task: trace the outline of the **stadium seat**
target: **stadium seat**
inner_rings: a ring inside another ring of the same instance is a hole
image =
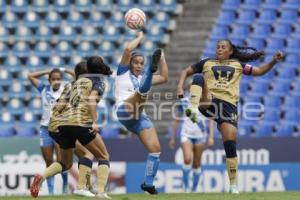
[[[123,27],[124,25],[124,16],[123,12],[119,11],[112,13],[111,17],[109,18],[110,24],[114,25],[116,27]]]
[[[134,7],[134,5],[133,0],[118,0],[116,4],[116,5],[118,9],[119,10],[123,12],[125,12],[130,9]]]
[[[20,61],[17,57],[13,56],[9,56],[5,59],[4,64],[4,68],[8,70],[10,72],[16,72],[21,71],[21,65],[22,65]]]
[[[47,65],[47,66],[51,68],[55,68],[64,67],[65,65],[65,63],[64,58],[63,60],[60,56],[56,55],[52,55],[49,59]]]
[[[16,56],[17,57],[24,58],[29,57],[30,53],[30,48],[28,44],[24,42],[17,42],[13,47],[12,51],[12,55]]]
[[[252,38],[264,39],[268,38],[269,34],[270,36],[271,30],[271,26],[266,24],[258,24],[254,26],[254,30],[252,34],[249,36]]]
[[[46,58],[50,57],[52,49],[52,48],[48,42],[42,41],[37,43],[36,44],[34,48],[34,55],[38,56],[42,58]]]
[[[154,25],[152,26],[148,29],[146,36],[147,38],[148,39],[154,42],[161,42],[163,41],[164,33],[163,29],[160,26]]]
[[[234,11],[238,9],[241,3],[241,0],[224,0],[222,6],[222,10],[229,10]]]
[[[59,57],[68,58],[72,56],[72,46],[70,45],[71,44],[65,41],[62,41],[58,43],[55,48],[55,52],[58,56],[59,55],[61,56]]]
[[[84,20],[83,15],[82,17],[81,13],[77,12],[71,12],[68,16],[66,20],[66,23],[70,26],[76,28],[81,28],[83,26]]]
[[[95,12],[97,13],[93,13],[93,15],[90,15],[88,19],[86,21],[90,26],[102,28],[105,22],[105,18],[102,14],[101,12]]]
[[[0,26],[0,42],[8,42],[10,39],[11,38],[9,33],[7,29],[4,27]]]
[[[283,108],[289,110],[287,109],[294,110],[300,110],[300,103],[299,98],[300,100],[300,95],[296,96],[298,95],[295,95],[291,96],[286,96],[284,101]]]
[[[44,62],[40,59],[41,58],[35,55],[31,55],[33,56],[28,57],[26,61],[26,65],[25,63],[26,68],[30,69],[31,70],[39,70],[43,68],[44,64]]]
[[[251,91],[248,93],[252,96],[263,96],[268,92],[269,88],[269,84],[268,83],[256,82],[258,81],[254,82],[253,82],[250,87],[251,87]]]
[[[33,37],[31,29],[30,29],[26,26],[18,26],[16,30],[15,37],[16,40],[18,41],[29,42],[33,40]]]
[[[280,121],[280,111],[277,109],[273,110],[275,109],[265,109],[265,113],[263,115],[262,121],[263,120],[261,123],[267,124],[274,125],[278,124]]]
[[[108,0],[97,0],[96,3],[96,10],[101,12],[110,13],[113,9],[113,5],[112,1]]]
[[[3,137],[11,137],[15,135],[15,130],[13,125],[8,126],[7,124],[1,124],[0,122],[0,135],[1,139]]]
[[[1,25],[6,28],[13,29],[15,29],[18,25],[18,17],[13,13],[9,11],[8,11],[2,16],[1,21]]]
[[[6,107],[7,107],[7,108],[12,115],[21,115],[24,111],[24,106],[21,100],[17,98],[13,98],[11,99],[10,99]]]
[[[263,0],[244,0],[244,2],[241,6],[240,8],[247,10],[257,10],[259,7],[262,1]]]
[[[270,9],[273,10],[277,10],[280,6],[282,2],[282,0],[265,0],[263,4],[261,6],[262,10]]]
[[[282,124],[280,124],[276,126],[275,129],[276,130],[275,133],[277,137],[288,137],[293,136],[294,130],[294,126],[292,125]]]
[[[283,82],[275,81],[271,84],[272,90],[270,91],[270,95],[271,94],[275,96],[284,96],[289,92],[290,88],[290,83],[285,81]]]
[[[242,81],[240,85],[240,95],[245,95],[248,91],[248,83]]]
[[[295,22],[296,22],[296,21],[298,17],[297,10],[292,10],[288,9],[286,10],[282,10],[280,16],[280,17],[277,21],[277,23],[282,23],[291,24]]]
[[[299,55],[297,54],[289,54],[285,57],[284,66],[291,68],[297,68],[299,67],[300,59]]]
[[[36,114],[42,113],[42,102],[40,98],[41,97],[36,97],[38,98],[34,98],[30,100],[28,107],[29,110],[35,114]],[[37,93],[37,89],[35,88],[32,89],[35,90]]]
[[[90,12],[92,10],[93,6],[92,2],[90,1],[92,0],[76,0],[75,5],[75,10],[79,12]]]
[[[300,52],[300,39],[294,38],[288,38],[287,41],[287,46],[285,50],[285,52],[290,53],[295,53]]]
[[[162,27],[163,28],[164,28],[168,29],[170,25],[171,21],[170,17],[167,13],[163,12],[159,11],[161,12],[156,13],[154,17],[152,18],[150,23],[148,24],[157,25],[158,25]]]
[[[221,25],[217,25],[219,26],[214,26],[212,31],[211,34],[210,38],[213,39],[217,40],[225,38],[227,38],[227,37],[229,33],[229,27],[227,26]]]
[[[13,78],[11,73],[7,70],[2,68],[1,70],[0,68],[0,85],[2,86],[6,86],[10,85]]]
[[[292,94],[296,95],[300,95],[300,81],[296,82],[293,84],[293,87]]]
[[[230,25],[234,23],[236,14],[235,15],[235,11],[222,11],[219,15],[217,22],[217,24],[224,25]]]
[[[21,137],[32,137],[36,135],[36,131],[35,127],[28,127],[30,126],[24,127],[23,125],[25,124],[21,124],[21,126],[17,128],[16,129],[16,136]]]
[[[53,6],[55,11],[59,12],[60,13],[68,13],[70,10],[70,5],[71,7],[70,0],[54,0],[54,4]]]
[[[83,41],[93,42],[97,42],[98,39],[99,41],[99,35],[100,35],[97,28],[96,30],[94,27],[89,26],[85,28],[84,28],[81,33],[80,36],[80,40]]]
[[[32,3],[31,7],[34,12],[40,13],[44,13],[48,12],[49,8],[49,4],[48,0],[33,0]]]
[[[271,35],[272,38],[286,39],[290,34],[292,31],[290,24],[278,24],[274,26],[275,31]]]
[[[120,37],[120,33],[118,29],[114,26],[110,25],[106,25],[108,26],[104,29],[103,36],[103,40],[112,41],[117,41]]]
[[[277,38],[271,38],[273,39],[268,39],[267,41],[267,45],[265,51],[266,53],[271,54],[272,54],[279,50],[283,51],[285,47],[284,43],[284,39],[279,38],[275,39]]]
[[[93,45],[89,42],[85,42],[87,41],[83,42],[82,42],[78,45],[76,50],[78,55],[80,55],[82,57],[89,57],[94,55],[94,49]],[[101,52],[100,55],[102,55]]]
[[[113,43],[108,41],[104,41],[99,45],[98,50],[98,51],[102,56],[106,57],[110,56],[108,57],[112,57],[114,53],[115,49],[115,47]]]
[[[296,0],[286,0],[284,4],[283,3],[282,8],[291,9],[295,9],[295,10],[300,7],[300,2]]]
[[[295,23],[294,25],[293,23],[293,28],[294,30],[291,35],[291,37],[298,39],[300,39],[300,24],[299,23]]]
[[[286,67],[288,68],[279,68],[276,70],[278,74],[278,79],[275,80],[283,79],[281,80],[283,81],[289,81],[289,82],[296,77],[296,70],[294,68],[290,68]]]
[[[262,124],[258,126],[255,126],[254,128],[255,132],[255,136],[258,137],[268,137],[273,136],[273,126],[271,125]]]
[[[239,122],[238,127],[238,135],[241,136],[250,136],[252,133],[252,129],[250,125],[244,124],[240,124]]]
[[[154,12],[156,8],[156,4],[155,0],[138,0],[138,4],[137,4],[139,8],[145,12],[149,12],[152,13]]]
[[[176,10],[177,6],[176,0],[163,0],[159,1],[159,10],[167,12],[172,12]]]
[[[265,47],[265,43],[263,39],[248,39],[250,40],[246,40],[247,46],[250,47],[256,48],[258,50],[263,50]]]
[[[28,1],[24,0],[12,0],[11,5],[10,3],[11,9],[11,11],[18,14],[22,14],[27,12],[28,10]]]
[[[75,30],[75,29],[70,26],[66,25],[68,26],[66,26],[62,29],[60,29],[60,32],[58,37],[59,41],[64,41],[71,42],[76,40],[77,38],[77,34]]]
[[[59,28],[61,26],[62,20],[60,15],[56,12],[50,11],[49,13],[48,11],[45,21],[45,26],[52,28]]]
[[[0,2],[0,12],[1,14],[5,12],[6,10],[7,12],[7,5],[6,1],[2,0]]]
[[[238,19],[236,21],[237,24],[241,24],[248,25],[252,24],[256,18],[256,11],[254,10],[240,10]]]
[[[259,18],[255,21],[256,23],[265,24],[272,24],[275,20],[277,17],[277,15],[276,10],[262,10],[260,13]]]
[[[38,41],[51,41],[53,38],[53,33],[51,29],[50,29],[46,26],[43,25],[39,27],[36,31],[35,35],[35,39]]]
[[[85,60],[78,55],[73,55],[70,59],[69,63],[67,64],[68,66],[69,67],[73,69],[77,63],[82,62],[80,61],[84,61]]]
[[[127,41],[134,39],[136,36],[136,31],[132,29],[128,28],[127,29],[126,27],[125,32],[123,35],[124,40]]]
[[[300,121],[300,115],[299,110],[293,110],[289,109],[285,111],[284,120],[283,122],[282,120],[282,123],[287,124],[295,125],[299,125]]]
[[[233,39],[244,39],[248,36],[249,32],[249,26],[247,25],[235,25],[237,26],[233,26],[233,30],[231,34],[230,33],[230,38]]]
[[[277,109],[280,108],[282,101],[281,102],[281,97],[277,96],[272,96],[268,95],[266,96],[265,96],[263,100],[265,108],[265,110],[273,109]]]
[[[38,28],[40,25],[40,21],[41,21],[39,17],[35,12],[29,11],[28,11],[25,16],[23,20],[23,24],[28,27],[34,29]]]
[[[153,50],[157,48],[157,44],[149,40],[146,40],[141,44],[140,49],[142,51],[147,55],[151,55],[153,52]]]

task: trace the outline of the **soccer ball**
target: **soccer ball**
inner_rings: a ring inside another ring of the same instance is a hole
[[[140,29],[144,27],[146,22],[146,16],[144,12],[141,9],[137,8],[133,8],[129,10],[128,10],[125,15],[125,22],[128,27],[135,30]]]

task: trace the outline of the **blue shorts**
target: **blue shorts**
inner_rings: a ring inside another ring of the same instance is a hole
[[[49,147],[54,145],[54,141],[50,135],[49,136],[48,127],[46,126],[41,126],[39,131],[40,139],[40,147]]]
[[[186,142],[188,142],[194,145],[199,144],[205,144],[207,140],[207,137],[195,138],[185,136],[181,136],[181,143]]]
[[[133,119],[127,111],[125,111],[125,109],[124,105],[121,105],[117,107],[117,111],[116,111],[118,119],[122,125],[123,125],[130,131],[136,134],[138,134],[145,129],[153,128],[154,127],[151,121],[148,116],[144,113],[141,113],[139,117],[139,119]]]

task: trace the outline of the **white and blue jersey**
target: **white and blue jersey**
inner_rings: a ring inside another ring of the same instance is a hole
[[[185,115],[184,112],[187,107],[188,107],[189,103],[189,97],[184,97],[186,98],[182,98],[180,104],[177,109],[177,115],[181,117],[182,121],[179,132],[181,137],[181,142],[190,141],[193,143],[205,143],[207,139],[208,131],[207,120],[198,110],[197,115],[197,119],[200,121],[197,123],[193,123],[190,118]]]
[[[115,92],[114,92],[116,100],[116,113],[119,120],[121,124],[122,124],[130,131],[136,134],[139,134],[142,130],[153,127],[153,125],[151,121],[144,111],[143,111],[139,117],[139,119],[133,119],[128,112],[126,112],[124,105],[124,100],[125,100],[136,92],[139,87],[143,74],[142,74],[137,77],[130,71],[130,65],[126,66],[119,64],[115,81]]]
[[[59,98],[64,88],[64,84],[61,84],[59,89],[57,91],[53,91],[53,88],[50,86],[52,85],[40,83],[37,87],[38,90],[41,94],[42,104],[43,108],[43,112],[41,122],[41,127],[39,132],[40,136],[40,145],[41,147],[45,147],[52,146],[54,143],[53,139],[50,136],[48,132],[48,126],[49,122],[52,112],[52,108],[57,99]]]

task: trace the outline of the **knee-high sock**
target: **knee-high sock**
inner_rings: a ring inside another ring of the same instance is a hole
[[[61,173],[62,178],[63,182],[63,193],[67,193],[68,191],[68,173],[69,172],[65,171]]]
[[[201,169],[200,167],[198,168],[194,168],[193,171],[193,180],[192,191],[195,192],[196,192],[199,181],[201,174]]]
[[[48,190],[49,195],[53,195],[54,193],[54,176],[51,176],[46,178]]]
[[[230,184],[231,185],[236,185],[237,183],[237,182],[238,162],[236,150],[236,142],[232,140],[228,140],[224,142],[224,147],[226,155],[226,160],[227,168]]]
[[[150,70],[150,67],[148,67],[145,71],[145,73],[144,73],[138,89],[138,92],[143,95],[147,94],[147,92],[151,89],[152,81],[153,74],[152,73]]]
[[[186,164],[182,165],[183,178],[182,176],[183,187],[186,189],[189,188],[189,175],[191,170],[191,166],[189,165],[184,165]]]
[[[63,171],[64,171],[65,168],[63,163],[57,162],[52,163],[47,169],[46,167],[46,169],[42,175],[43,179],[45,179],[51,176],[53,176]]]
[[[79,171],[79,177],[78,182],[77,189],[85,189],[89,187],[91,183],[90,184],[90,179],[92,168],[92,164],[93,164],[92,160],[91,160],[87,158],[80,158],[79,161],[78,165]]]
[[[157,172],[160,161],[160,152],[156,153],[149,153],[147,159],[146,163],[145,176],[145,184],[149,186],[153,186],[153,182]]]
[[[200,100],[202,95],[202,91],[204,84],[204,79],[202,75],[198,74],[197,74],[193,76],[193,79],[192,84],[190,88],[190,104],[192,108],[198,108]]]
[[[98,192],[102,193],[105,192],[105,188],[107,184],[109,173],[109,161],[107,160],[99,160],[98,164],[97,175],[97,180]]]

